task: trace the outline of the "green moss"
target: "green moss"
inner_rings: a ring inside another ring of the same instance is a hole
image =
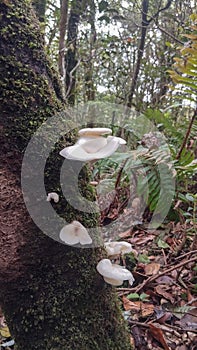
[[[0,25],[1,41],[1,54],[0,58],[1,70],[0,89],[2,92],[2,98],[1,102],[6,110],[6,118],[3,122],[9,126],[9,130],[10,138],[13,138],[17,144],[19,149],[24,149],[30,137],[44,120],[49,117],[62,108],[62,104],[63,100],[59,83],[56,74],[43,50],[43,38],[38,29],[39,25],[35,18],[32,19],[33,13],[28,14],[28,8],[21,2],[13,2],[8,7],[1,3],[3,17]],[[18,132],[11,134],[13,129]],[[13,119],[13,112],[15,116]]]
[[[44,258],[36,271],[32,271],[31,276],[27,277],[21,281],[20,296],[20,300],[15,297],[13,310],[9,300],[9,306],[14,312],[14,321],[13,334],[17,334],[16,341],[17,339],[18,349],[28,348],[28,350],[38,349],[52,350],[50,349],[87,350],[95,349],[102,350],[129,350],[129,346],[125,337],[125,326],[122,320],[117,299],[110,286],[104,283],[102,278],[97,273],[95,269],[95,257],[90,250],[80,249],[76,255],[76,249],[70,248],[67,250],[59,246],[59,252],[61,259],[61,266],[59,258],[54,259],[52,264],[48,264]],[[70,264],[66,266],[62,261],[68,261],[69,258]],[[101,250],[95,252],[98,258]],[[57,262],[59,272],[57,274]],[[24,303],[21,309],[21,301]],[[36,341],[35,338],[35,328],[36,330]]]

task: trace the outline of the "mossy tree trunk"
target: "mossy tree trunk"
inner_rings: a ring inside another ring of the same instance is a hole
[[[102,248],[88,249],[78,249],[64,245],[43,234],[33,222],[25,206],[20,183],[21,166],[23,153],[31,136],[45,118],[52,116],[62,108],[62,97],[58,82],[45,55],[38,23],[28,1],[14,0],[0,0],[1,17],[0,26],[1,37],[0,46],[0,94],[1,98],[0,105],[1,144],[2,152],[1,156],[2,174],[1,186],[2,194],[1,202],[0,253],[1,258],[0,279],[0,302],[7,319],[10,330],[16,341],[18,350],[114,350],[126,350],[130,349],[128,334],[121,316],[117,300],[111,287],[105,284],[95,269],[96,264],[103,254]],[[94,226],[96,220],[93,215],[89,219]],[[86,225],[86,217],[82,222]]]
[[[40,21],[40,22],[44,22],[45,17],[46,5],[47,0],[33,0],[32,3],[35,9],[37,15]]]

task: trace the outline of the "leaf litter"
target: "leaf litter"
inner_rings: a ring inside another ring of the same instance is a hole
[[[141,350],[149,349],[160,350],[197,350],[197,250],[193,243],[195,237],[188,234],[191,230],[191,225],[170,223],[164,228],[159,229],[154,232],[149,232],[140,225],[118,233],[118,240],[124,240],[132,244],[135,254],[129,253],[125,258],[125,264],[127,268],[131,270],[135,278],[135,284],[130,288],[126,284],[116,290],[122,303],[122,308],[127,314],[126,318],[130,327],[131,337],[131,343],[134,349]]]

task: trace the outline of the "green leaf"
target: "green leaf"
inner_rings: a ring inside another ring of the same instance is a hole
[[[166,242],[161,239],[159,239],[157,243],[158,247],[160,248],[167,249],[165,248],[170,248],[170,247]]]
[[[140,294],[140,300],[143,301],[147,301],[149,299],[149,295],[145,293],[141,293],[143,294]]]
[[[173,313],[176,317],[180,319],[187,313],[195,308],[194,306],[190,306],[184,305],[185,306],[177,307],[173,310]]]
[[[185,195],[185,196],[188,201],[194,202],[195,200],[194,196],[192,194],[188,193]]]
[[[165,44],[167,47],[172,47],[173,46],[171,42],[166,41]]]
[[[193,271],[197,271],[197,264],[196,264],[193,269]]]
[[[149,263],[150,261],[149,257],[147,255],[143,254],[139,254],[138,259],[139,262],[144,263]]]
[[[103,0],[99,2],[98,6],[99,8],[99,12],[103,12],[103,11],[107,10],[109,5],[107,1]]]
[[[116,162],[120,163],[125,160],[129,158],[131,158],[132,154],[128,152],[129,153],[122,153],[119,152],[115,153],[107,159],[114,161],[115,162]]]
[[[98,20],[102,21],[106,21],[109,25],[110,21],[110,18],[106,15],[102,15],[104,16],[100,16],[98,19]]]
[[[127,298],[132,300],[135,299],[139,299],[140,297],[138,293],[130,293],[127,297]]]

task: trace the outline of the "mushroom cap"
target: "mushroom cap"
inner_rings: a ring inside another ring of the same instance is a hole
[[[52,193],[48,193],[47,198],[46,200],[49,201],[51,201],[52,198],[56,204],[57,203],[59,202],[59,195],[55,192],[50,192]]]
[[[110,140],[112,138],[117,140],[118,141],[120,145],[125,145],[126,143],[126,142],[123,138],[114,136],[108,136],[108,140]]]
[[[90,185],[95,186],[97,186],[99,184],[98,181],[90,181]]]
[[[103,277],[106,283],[110,284],[114,286],[121,286],[123,283],[123,281],[121,280],[112,279],[112,278]]]
[[[86,128],[79,130],[78,134],[81,136],[98,136],[106,134],[111,134],[112,132],[112,130],[108,128],[102,128],[96,127],[98,128]]]
[[[119,242],[114,241],[112,242],[107,242],[105,243],[105,247],[109,256],[117,255],[122,254],[126,254],[131,252],[132,251],[132,247],[130,243],[123,241],[117,241]]]
[[[82,245],[91,244],[92,242],[92,240],[88,233],[87,229],[79,222],[77,221],[73,221],[72,223],[65,226],[61,229],[60,234],[60,239],[64,242],[69,245],[74,245],[79,243]]]
[[[133,276],[133,274],[130,280],[129,278],[129,284],[132,285],[133,285],[133,284],[135,280]]]
[[[117,281],[131,280],[133,276],[132,276],[131,272],[122,266],[116,264],[112,264],[110,260],[108,259],[102,259],[97,265],[97,270],[104,278],[111,279]]]
[[[126,141],[118,137],[110,136],[106,138],[103,137],[105,145],[105,146],[101,148],[96,152],[92,153],[88,152],[84,149],[84,144],[86,143],[79,144],[78,141],[75,145],[68,147],[64,148],[59,154],[65,158],[81,161],[89,161],[98,159],[102,159],[108,157],[114,153],[116,151],[120,144],[126,143]]]
[[[101,136],[95,137],[85,136],[87,137],[82,137],[76,142],[88,153],[93,153],[97,152],[101,149],[107,145],[107,140],[106,138]]]

